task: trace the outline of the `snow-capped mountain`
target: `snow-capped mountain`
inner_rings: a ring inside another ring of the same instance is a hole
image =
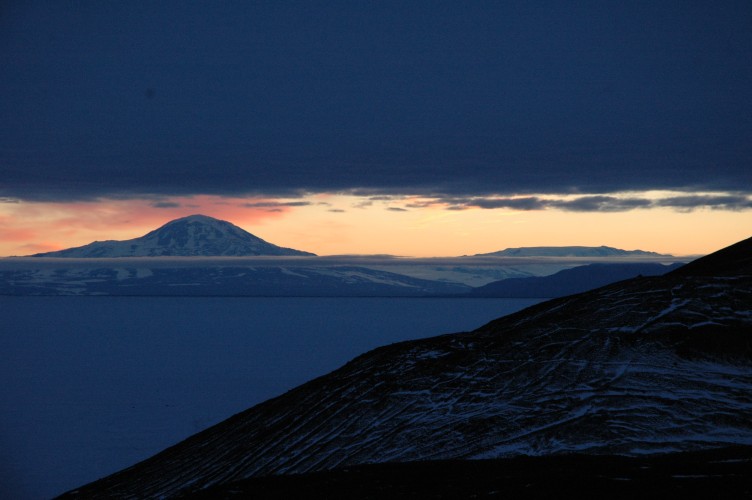
[[[473,331],[389,345],[362,355],[339,369],[234,416],[138,464],[68,494],[74,497],[166,497],[258,476],[322,471],[357,464],[580,453],[612,455],[638,455],[670,451],[701,450],[735,444],[752,444],[752,278],[752,238],[663,276],[636,278],[573,296],[555,299],[499,319]]]
[[[166,256],[244,256],[269,255],[314,256],[312,253],[276,246],[228,222],[202,215],[193,215],[171,221],[141,237],[122,241],[98,241],[82,246],[59,251],[36,254],[35,257],[100,258],[113,257]]]
[[[605,246],[594,247],[582,246],[547,246],[545,247],[529,247],[509,248],[499,251],[489,253],[477,254],[476,256],[522,257],[672,257],[669,255],[665,255],[650,251],[636,250],[626,250]]]

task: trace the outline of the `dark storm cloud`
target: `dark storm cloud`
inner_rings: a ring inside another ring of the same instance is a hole
[[[289,196],[325,191],[369,193],[374,196],[441,193],[455,196],[611,193],[626,190],[662,189],[749,193],[752,181],[752,71],[752,4],[746,1],[712,2],[328,2],[323,4],[286,2],[143,2],[39,3],[10,1],[0,11],[0,149],[0,197],[43,200],[203,194],[282,194]],[[641,208],[640,201],[584,198],[558,206],[569,211]],[[540,200],[507,201],[509,208],[534,209]],[[712,204],[725,210],[743,205],[733,202]]]

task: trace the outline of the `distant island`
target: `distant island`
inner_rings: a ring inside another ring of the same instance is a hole
[[[192,215],[171,221],[141,237],[123,241],[97,241],[83,246],[57,251],[36,254],[32,257],[93,258],[133,257],[178,256],[259,256],[263,255],[278,256],[316,256],[312,253],[278,246],[265,241],[229,222],[203,215]]]
[[[584,246],[542,246],[540,247],[525,247],[509,248],[499,251],[479,254],[475,254],[476,257],[496,256],[505,257],[626,257],[630,256],[643,257],[673,257],[672,255],[640,250],[626,250],[605,246],[594,247]]]

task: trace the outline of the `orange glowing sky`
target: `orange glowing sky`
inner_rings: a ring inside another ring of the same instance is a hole
[[[189,197],[122,199],[106,199],[73,203],[0,200],[0,256],[18,256],[82,245],[97,240],[122,240],[140,236],[175,218],[198,213],[229,221],[272,243],[325,255],[358,254],[386,254],[421,257],[470,255],[521,246],[604,245],[631,250],[638,249],[681,255],[705,254],[750,236],[752,225],[752,211],[715,209],[706,207],[681,210],[663,207],[617,211],[569,211],[553,208],[531,210],[466,208],[452,209],[442,200],[403,196],[359,196],[327,193],[292,199],[249,197],[225,197],[204,195]],[[642,197],[661,196],[654,193],[643,193]]]

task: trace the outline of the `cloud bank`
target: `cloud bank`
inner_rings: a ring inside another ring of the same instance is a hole
[[[516,2],[441,3],[427,2],[357,2],[314,5],[273,2],[190,4],[171,2],[128,4],[12,3],[4,7],[0,23],[0,93],[0,114],[11,118],[0,122],[0,198],[43,201],[76,201],[96,199],[198,195],[288,197],[310,193],[367,191],[373,193],[478,198],[453,207],[619,211],[663,205],[685,210],[700,206],[734,210],[747,208],[743,195],[752,193],[752,67],[747,59],[752,50],[752,4],[738,0],[720,4],[620,3],[598,5]],[[658,202],[611,195],[646,190],[731,193],[726,200],[688,195]],[[560,195],[561,200],[541,198],[536,195]],[[173,208],[158,200],[154,207]]]
[[[584,196],[569,198],[546,198],[537,196],[523,197],[508,197],[468,198],[448,197],[438,198],[429,202],[411,204],[415,209],[429,204],[440,203],[446,204],[448,210],[462,210],[470,208],[493,209],[504,208],[523,211],[534,210],[556,209],[575,212],[623,212],[638,209],[663,208],[671,208],[681,211],[691,211],[697,209],[731,210],[735,211],[752,209],[752,196],[741,194],[736,195],[708,195],[670,196],[659,198],[629,197],[622,197],[599,195]]]

